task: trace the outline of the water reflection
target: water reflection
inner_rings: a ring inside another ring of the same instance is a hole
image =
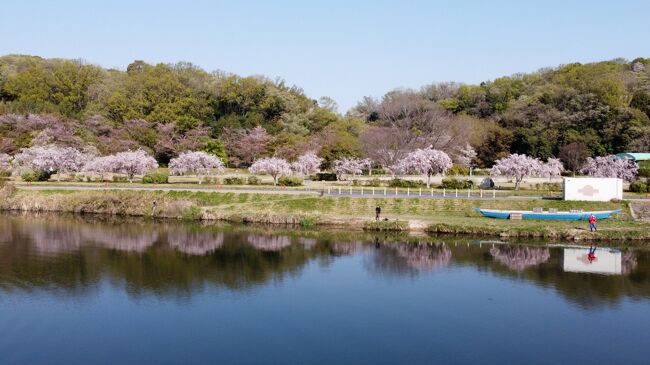
[[[537,266],[549,260],[550,256],[550,252],[548,248],[521,246],[498,245],[491,248],[490,253],[496,261],[515,271],[522,271],[527,268],[533,266]]]
[[[266,251],[279,251],[291,245],[291,240],[288,236],[268,235],[262,235],[252,234],[247,236],[247,241],[250,245],[259,250]]]
[[[192,255],[204,255],[219,249],[224,243],[224,234],[220,232],[216,233],[212,232],[206,232],[199,230],[190,230],[175,226],[173,226],[167,230],[167,239],[170,246],[184,253]]]
[[[91,293],[103,282],[122,287],[132,296],[148,295],[188,297],[208,287],[242,290],[297,276],[312,262],[320,267],[332,265],[342,257],[360,257],[364,268],[372,275],[406,278],[440,275],[458,269],[470,268],[474,272],[492,272],[498,276],[554,289],[568,300],[586,307],[615,304],[626,298],[650,298],[650,254],[646,251],[597,250],[595,262],[584,262],[589,248],[562,248],[526,245],[478,245],[467,242],[404,242],[357,233],[350,234],[319,232],[295,233],[264,228],[187,224],[172,222],[155,223],[151,221],[50,216],[0,216],[0,291],[25,290],[63,290],[70,294],[81,295]]]
[[[630,274],[636,267],[637,263],[636,254],[629,251],[624,253],[616,249],[572,247],[570,248],[563,248],[563,270],[568,272],[591,273],[613,275]]]

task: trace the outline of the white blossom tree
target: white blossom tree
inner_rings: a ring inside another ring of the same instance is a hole
[[[314,152],[307,152],[299,157],[292,165],[294,172],[299,175],[306,176],[320,171],[320,166],[323,162],[323,158],[318,157]]]
[[[497,160],[491,170],[491,175],[496,176],[505,176],[513,178],[515,182],[515,189],[519,190],[520,185],[524,178],[528,176],[539,176],[542,172],[542,163],[539,159],[528,156],[524,154],[512,154],[508,156]]]
[[[540,175],[544,177],[548,177],[550,181],[553,178],[560,177],[562,173],[565,169],[561,160],[556,158],[548,158],[546,163],[543,163],[541,167]]]
[[[428,147],[423,149],[417,149],[406,156],[400,163],[401,170],[407,173],[414,172],[424,175],[427,187],[430,187],[431,176],[440,173],[444,173],[452,167],[452,160],[445,152]]]
[[[45,172],[51,174],[56,173],[59,180],[61,174],[66,173],[78,172],[84,167],[88,160],[89,156],[74,148],[68,147],[59,147],[58,146],[36,146],[28,148],[23,148],[20,153],[14,156],[14,163],[21,169],[31,170],[35,172]]]
[[[266,174],[271,176],[274,181],[274,185],[277,185],[278,179],[280,176],[289,175],[291,174],[291,165],[285,160],[280,158],[273,157],[269,158],[264,158],[257,160],[249,167],[249,171],[254,174]]]
[[[217,157],[202,151],[180,153],[178,157],[171,159],[169,165],[170,171],[172,175],[194,174],[198,176],[199,184],[201,184],[205,175],[209,175],[213,172],[222,172],[225,166],[223,162]]]
[[[477,156],[477,154],[473,147],[468,143],[466,145],[458,150],[456,157],[457,162],[461,165],[466,167],[469,171],[470,176],[472,176],[472,170],[475,165],[475,161]]]
[[[82,169],[82,171],[95,173],[100,175],[100,180],[103,181],[106,173],[115,172],[117,164],[115,160],[116,156],[114,155],[110,155],[108,156],[102,156],[96,157],[87,162],[85,166]]]
[[[126,174],[130,183],[132,183],[135,175],[143,175],[152,170],[158,168],[158,164],[155,159],[148,154],[144,150],[138,149],[140,150],[132,151],[120,152],[114,155],[112,159],[108,160],[112,163],[112,172],[121,173]]]
[[[344,176],[349,174],[355,176],[361,174],[364,167],[364,161],[359,159],[353,158],[343,158],[338,160],[333,161],[332,166],[332,170],[337,176],[337,180],[343,180]]]
[[[587,158],[587,160],[581,171],[582,172],[594,177],[603,177],[620,178],[627,181],[633,181],[638,172],[638,165],[633,160],[625,158],[618,158],[615,156],[604,156],[606,157]]]
[[[12,157],[7,154],[0,154],[0,172],[4,172],[6,173],[11,172],[12,168],[11,163],[11,158]]]

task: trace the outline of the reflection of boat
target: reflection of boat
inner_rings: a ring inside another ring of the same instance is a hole
[[[602,211],[582,211],[578,212],[560,211],[556,212],[544,211],[537,212],[531,211],[505,210],[499,210],[476,208],[474,209],[486,217],[504,219],[509,219],[513,214],[521,216],[521,219],[534,219],[557,220],[587,220],[592,213],[597,219],[604,219],[609,218],[612,214],[619,213],[621,209]]]
[[[563,271],[572,272],[596,273],[603,274],[613,274],[618,275],[622,274],[622,256],[621,251],[609,249],[596,249],[594,258],[589,258],[589,248],[564,248],[563,253]]]

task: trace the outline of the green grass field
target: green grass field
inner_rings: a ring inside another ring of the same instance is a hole
[[[2,200],[0,208],[37,211],[53,211],[191,219],[211,219],[235,222],[278,223],[346,227],[352,229],[381,229],[406,225],[409,230],[428,231],[435,233],[582,239],[611,239],[650,240],[650,224],[633,220],[627,202],[574,202],[539,199],[445,199],[325,197],[282,194],[228,193],[173,191],[81,191],[52,189],[35,191],[19,190]],[[535,207],[543,208],[596,210],[623,209],[622,213],[610,219],[599,222],[599,233],[594,235],[586,231],[587,223],[580,221],[537,221],[533,220],[515,221],[485,218],[473,210],[477,208],[531,210]],[[401,221],[398,225],[393,224],[386,227],[369,225],[373,219],[376,205],[382,207],[382,218],[388,218],[390,222]]]

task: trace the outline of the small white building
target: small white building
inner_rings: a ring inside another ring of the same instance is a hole
[[[563,196],[564,200],[577,201],[609,201],[613,199],[623,199],[623,180],[618,178],[605,178],[577,177],[573,178],[565,177],[564,180]]]

